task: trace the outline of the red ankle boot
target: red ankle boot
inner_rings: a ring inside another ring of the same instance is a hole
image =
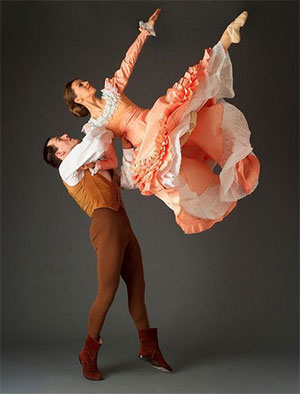
[[[79,355],[79,360],[82,366],[83,373],[86,378],[92,380],[102,380],[103,377],[97,366],[97,357],[99,349],[102,343],[101,337],[98,341],[89,336],[86,339],[84,348],[81,351]]]
[[[157,328],[148,328],[150,329],[138,330],[138,333],[141,344],[139,351],[139,358],[146,361],[151,361],[153,367],[166,372],[171,372],[172,370],[171,366],[168,365],[166,361],[165,361],[159,348],[157,334]]]

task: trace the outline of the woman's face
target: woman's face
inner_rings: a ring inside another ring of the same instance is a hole
[[[74,92],[76,97],[74,100],[77,103],[81,104],[89,98],[95,95],[96,91],[96,90],[88,81],[80,79],[76,79],[72,84],[71,87]]]

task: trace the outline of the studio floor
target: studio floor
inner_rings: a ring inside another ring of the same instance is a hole
[[[205,349],[187,348],[165,349],[164,353],[167,359],[174,368],[174,373],[166,373],[156,370],[148,363],[138,359],[135,347],[124,343],[120,347],[115,344],[107,344],[100,349],[98,361],[105,380],[97,382],[87,380],[83,377],[77,355],[79,343],[56,346],[45,344],[33,346],[6,346],[2,353],[2,393],[73,393],[207,393],[279,393],[286,394],[299,392],[299,385],[298,360],[297,355],[275,352],[260,352],[248,351],[242,352],[209,350]]]

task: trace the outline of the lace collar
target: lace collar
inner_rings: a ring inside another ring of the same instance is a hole
[[[121,97],[116,88],[112,86],[112,84],[106,80],[104,89],[101,90],[102,96],[101,94],[101,98],[105,100],[105,106],[103,111],[101,115],[96,119],[91,117],[88,122],[88,124],[99,127],[100,126],[106,126],[109,122],[116,110],[120,102]]]

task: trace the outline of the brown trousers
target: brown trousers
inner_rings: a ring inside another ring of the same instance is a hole
[[[124,209],[121,205],[119,210],[115,211],[109,208],[100,208],[95,210],[92,216],[92,222],[90,228],[90,238],[97,255],[97,264],[98,292],[95,300],[89,312],[88,327],[88,335],[96,339],[99,337],[106,315],[113,300],[119,284],[120,275],[127,286],[128,302],[129,311],[137,329],[145,329],[149,328],[149,323],[144,299],[145,289],[145,285],[141,251],[137,240],[133,232],[128,218]]]

